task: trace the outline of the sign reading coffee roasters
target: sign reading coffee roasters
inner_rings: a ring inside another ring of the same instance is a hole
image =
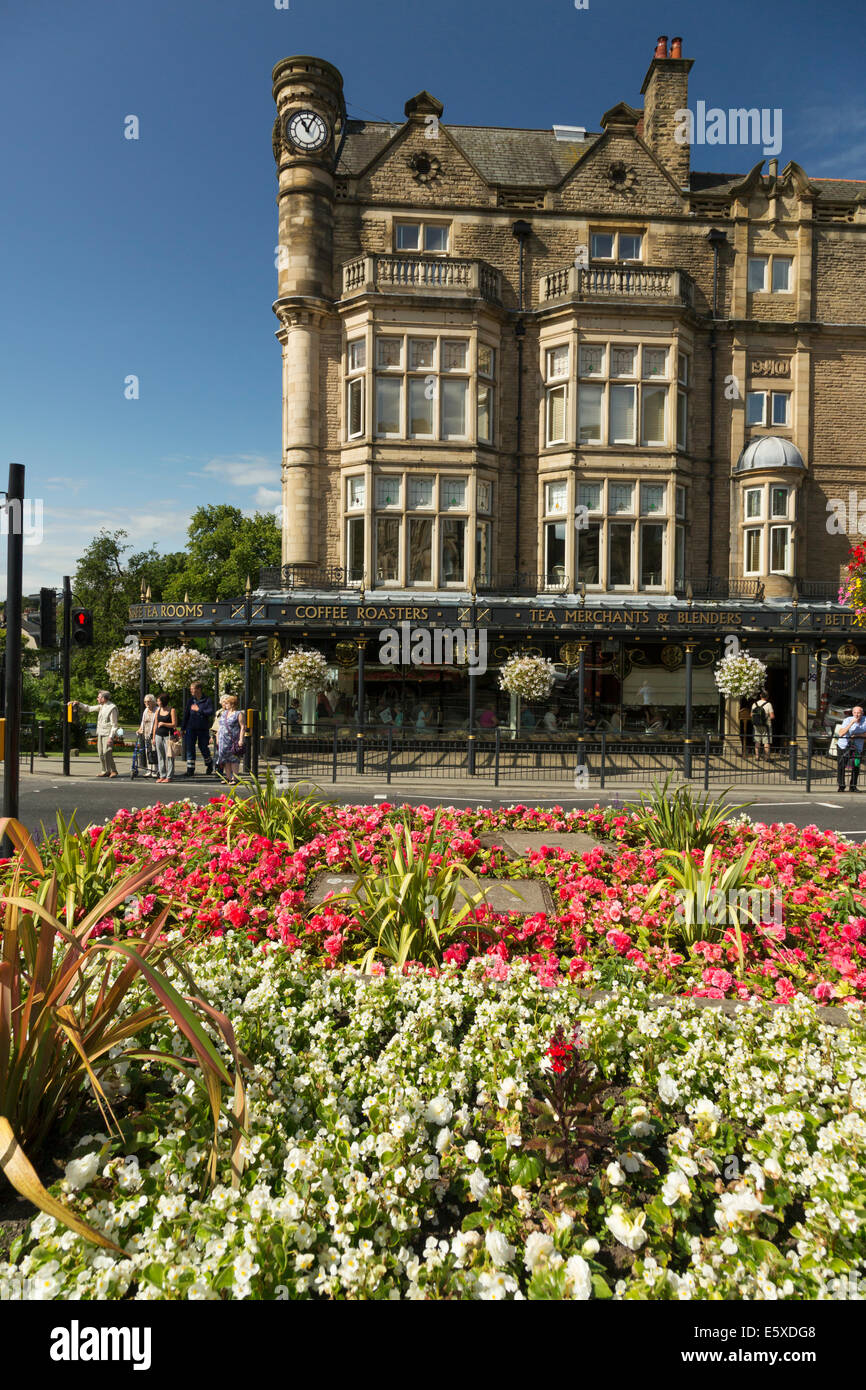
[[[366,629],[407,621],[417,625],[449,625],[515,631],[623,634],[714,634],[739,633],[747,640],[750,631],[776,631],[793,636],[822,632],[832,635],[852,629],[852,610],[783,606],[678,606],[667,608],[632,606],[597,606],[590,603],[548,604],[536,602],[504,604],[478,598],[475,603],[456,596],[423,603],[370,601],[286,603],[275,600],[252,600],[250,616],[252,630],[262,633],[295,628]],[[244,619],[244,600],[214,603],[143,603],[129,608],[129,624],[194,624],[221,626],[224,620],[234,632]]]

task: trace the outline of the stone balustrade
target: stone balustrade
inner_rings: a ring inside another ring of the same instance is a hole
[[[371,254],[356,258],[343,266],[343,297],[371,291],[388,292],[420,291],[424,293],[442,292],[482,298],[495,303],[500,303],[500,273],[486,262],[449,257],[427,257],[404,254]]]
[[[685,272],[669,267],[654,267],[641,265],[595,266],[580,269],[574,265],[542,275],[539,284],[539,302],[542,306],[556,299],[590,300],[599,298],[610,299],[662,301],[677,303],[691,307],[694,302],[694,289],[692,280]]]

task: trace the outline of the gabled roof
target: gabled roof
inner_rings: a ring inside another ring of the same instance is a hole
[[[582,144],[558,140],[551,129],[521,129],[454,125],[442,123],[449,136],[486,182],[492,186],[547,189],[557,187],[592,145],[602,138],[601,133],[588,131]],[[337,170],[338,175],[356,177],[363,173],[405,126],[405,122],[381,122],[349,119]],[[749,171],[738,173],[692,171],[689,184],[691,191],[728,196],[748,178]],[[866,194],[866,181],[810,177],[808,181],[816,186],[819,198],[828,201],[854,201]],[[406,105],[418,102],[418,110],[435,108],[441,104],[424,91]],[[628,115],[630,120],[641,113],[621,103],[606,114],[605,119]]]
[[[449,124],[442,127],[490,186],[508,186],[549,188],[557,185],[575,164],[577,156],[585,151],[599,136],[588,131],[585,141],[579,144],[557,140],[552,130],[520,130],[490,127],[469,127]],[[337,173],[352,176],[360,175],[403,127],[399,124],[349,120]]]

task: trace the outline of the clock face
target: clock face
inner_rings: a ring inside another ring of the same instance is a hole
[[[327,144],[329,137],[328,125],[321,116],[310,110],[300,110],[289,116],[286,123],[286,132],[289,139],[297,148],[308,151],[319,150]]]

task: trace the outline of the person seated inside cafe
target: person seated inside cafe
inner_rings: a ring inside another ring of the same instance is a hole
[[[546,712],[543,718],[543,723],[545,731],[549,733],[557,733],[559,726],[558,718],[559,708],[558,704],[554,704]]]
[[[498,725],[498,720],[492,704],[488,703],[483,708],[478,717],[478,724],[480,729],[488,734],[494,731]]]
[[[521,713],[521,728],[527,731],[531,731],[535,729],[537,721],[534,712],[528,707],[524,707]]]

